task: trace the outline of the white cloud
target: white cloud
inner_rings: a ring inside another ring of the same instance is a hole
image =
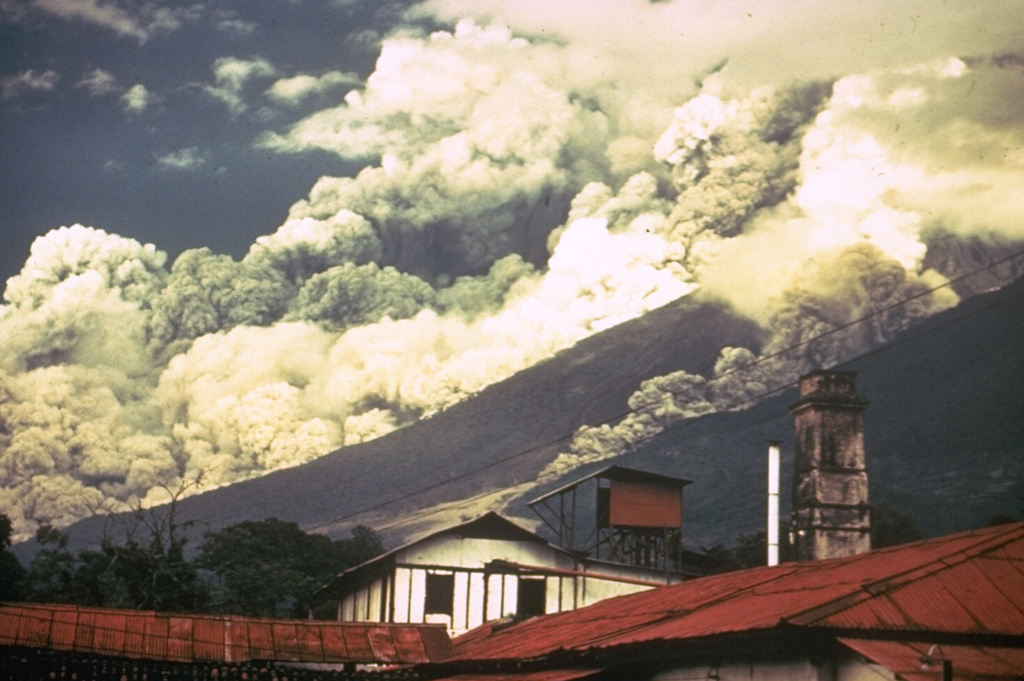
[[[116,78],[111,73],[99,68],[97,68],[85,73],[81,79],[75,86],[77,88],[86,88],[92,96],[99,96],[118,92],[122,89],[116,85]]]
[[[279,102],[296,105],[309,97],[326,92],[333,89],[345,86],[351,87],[361,82],[357,74],[332,71],[317,77],[304,74],[278,80],[264,93],[269,97]]]
[[[0,91],[5,99],[11,99],[20,95],[25,92],[48,92],[53,90],[60,77],[55,71],[49,70],[39,73],[32,68],[21,73],[0,79]]]
[[[156,102],[156,98],[143,84],[136,84],[130,88],[122,95],[120,99],[123,108],[128,115],[138,115],[142,113]]]
[[[208,163],[210,159],[210,155],[208,151],[201,150],[197,147],[189,147],[173,151],[158,157],[157,162],[160,167],[173,170],[194,170]]]
[[[591,0],[582,12],[579,0],[520,0],[500,3],[483,0],[424,0],[413,12],[452,22],[468,17],[483,21],[500,20],[518,33],[564,43],[578,50],[596,49],[615,58],[603,64],[604,76],[660,87],[681,76],[697,74],[727,59],[730,76],[759,84],[828,77],[863,70],[927,61],[952,55],[964,56],[1018,50],[1023,6],[1018,0],[997,0],[940,7],[927,0],[912,0],[896,3],[874,0],[852,3],[823,3],[812,0],[790,0],[785,2],[677,0],[657,3],[646,0]]]
[[[216,59],[212,67],[214,74],[215,84],[204,86],[204,91],[227,106],[232,113],[237,114],[246,110],[248,106],[243,97],[243,90],[252,79],[269,78],[275,76],[278,72],[267,60],[260,58],[248,60],[230,57]]]
[[[220,9],[216,9],[212,14],[210,18],[211,23],[217,30],[227,34],[243,37],[255,33],[258,29],[258,25],[254,22],[248,21],[239,17],[238,12],[230,10]]]
[[[33,7],[63,19],[71,21],[80,21],[115,32],[119,35],[134,38],[142,44],[157,34],[170,32],[180,29],[185,23],[196,20],[203,11],[199,4],[188,7],[171,7],[161,6],[154,3],[146,3],[136,7],[133,2],[127,9],[117,2],[106,0],[32,0]]]

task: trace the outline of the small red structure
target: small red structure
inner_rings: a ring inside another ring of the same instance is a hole
[[[682,556],[683,490],[691,481],[614,465],[590,474],[531,501],[528,505],[557,534],[559,546],[571,550],[578,550],[591,557],[633,566],[657,570],[669,576],[683,573]],[[584,516],[585,509],[595,508],[592,522]]]

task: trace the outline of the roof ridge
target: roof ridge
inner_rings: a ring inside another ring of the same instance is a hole
[[[733,590],[714,598],[707,600],[692,608],[677,608],[666,610],[662,616],[651,620],[647,620],[627,628],[614,631],[594,638],[588,641],[584,649],[593,647],[603,640],[619,637],[625,632],[633,633],[657,626],[681,616],[686,616],[690,614],[719,604],[725,601],[731,600],[740,594],[752,592],[759,588],[776,581],[789,578],[792,574],[811,567],[798,564],[791,564],[786,566],[763,566],[749,570],[764,570],[766,578],[758,580],[757,583],[746,585],[738,590]],[[689,583],[685,581],[675,585],[660,588],[662,589],[676,587]],[[628,598],[637,594],[629,594],[618,598]],[[778,567],[787,567],[789,570],[779,570]],[[652,593],[660,590],[655,588]]]
[[[801,626],[812,626],[816,621],[840,612],[879,595],[954,566],[1016,540],[1024,539],[1024,522],[1002,527],[996,530],[986,528],[929,540],[924,540],[893,548],[891,553],[907,547],[932,543],[949,542],[973,534],[978,535],[978,540],[969,546],[951,549],[949,553],[932,558],[924,563],[863,584],[851,593],[820,605],[812,607],[783,619],[786,623]],[[871,554],[862,554],[866,557]]]

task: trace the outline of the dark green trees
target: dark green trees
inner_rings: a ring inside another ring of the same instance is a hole
[[[197,551],[188,552],[189,524],[175,518],[176,503],[160,509],[139,509],[126,516],[118,516],[100,547],[71,552],[67,535],[50,527],[42,527],[35,536],[41,547],[25,571],[9,550],[11,531],[8,518],[0,513],[0,600],[18,600],[177,612],[205,612],[274,617],[303,617],[311,610],[313,594],[339,572],[373,557],[384,551],[379,538],[370,528],[357,526],[349,539],[336,540],[302,531],[297,524],[273,519],[244,522],[206,534]]]
[[[262,521],[247,521],[207,534],[196,563],[213,574],[213,599],[210,605],[212,611],[257,616],[304,616],[310,608],[312,595],[336,574],[345,568],[362,562],[383,552],[380,540],[372,530],[361,526],[354,528],[351,539],[332,540],[322,535],[305,533],[296,524],[272,518]]]
[[[13,526],[7,514],[0,513],[0,601],[20,600],[25,572],[15,556],[10,551],[11,539],[13,532]]]

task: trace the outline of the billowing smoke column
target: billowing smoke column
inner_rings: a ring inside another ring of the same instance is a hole
[[[241,262],[203,249],[184,252],[170,267],[156,248],[77,224],[38,238],[22,273],[8,280],[0,320],[0,501],[23,537],[41,523],[65,524],[94,511],[160,502],[183,482],[201,476],[207,486],[229,483],[306,461],[408,425],[599,331],[697,290],[726,299],[771,332],[764,356],[795,345],[798,349],[756,364],[755,348],[723,348],[714,376],[670,375],[644,383],[631,403],[636,412],[618,425],[584,430],[549,473],[609,455],[684,417],[741,406],[780,380],[865,350],[957,299],[948,287],[926,293],[960,271],[952,244],[974,239],[1004,246],[1023,239],[1024,131],[1016,113],[1023,82],[1019,61],[949,60],[858,74],[818,83],[750,89],[730,82],[728,66],[693,85],[680,79],[653,89],[579,73],[578,53],[560,44],[515,37],[507,28],[462,22],[451,32],[400,35],[385,41],[375,72],[343,101],[259,142],[283,154],[319,148],[368,163],[355,177],[322,177],[274,234],[259,238]],[[867,315],[871,320],[817,340],[819,333]],[[892,304],[919,293],[912,306]]]

